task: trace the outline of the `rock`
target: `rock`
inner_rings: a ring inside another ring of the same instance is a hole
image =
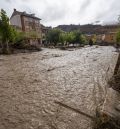
[[[102,111],[106,113],[110,116],[116,118],[116,117],[120,117],[120,110],[119,112],[120,108],[120,93],[119,92],[114,90],[111,88],[109,88],[107,92],[106,98],[103,106],[103,110]]]

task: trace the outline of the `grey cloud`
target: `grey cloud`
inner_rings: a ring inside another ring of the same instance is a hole
[[[101,19],[105,19],[104,20],[109,22],[110,21],[114,21],[114,22],[118,20],[118,16],[120,13],[120,5],[118,1],[119,0],[116,0],[116,3],[115,0],[111,0],[111,3],[109,5],[109,9],[105,11],[103,11],[103,16],[100,15],[98,14],[95,15],[99,16],[95,18],[100,18],[100,16],[101,16]]]
[[[29,13],[34,13],[41,18],[42,18],[42,20],[41,22],[46,25],[66,24],[71,24],[69,23],[76,24],[82,24],[89,23],[100,20],[103,21],[111,21],[117,19],[117,17],[120,13],[120,7],[119,0],[70,0],[72,1],[68,0],[0,0],[0,8],[3,8],[7,12],[9,16],[12,14],[13,10],[13,8],[15,8],[21,11],[25,11]],[[100,3],[102,3],[102,7],[101,5]],[[75,8],[74,6],[75,4]]]
[[[91,4],[92,4],[92,0],[85,0],[81,3],[79,3],[80,5],[78,12],[78,15],[80,15],[81,19],[85,17],[88,13],[91,13],[88,11]]]
[[[46,8],[42,15],[40,16],[44,19],[46,19],[46,20],[51,22],[52,21],[59,20],[65,17],[66,13],[66,11],[64,7],[59,7],[55,5],[51,6],[46,7]]]
[[[11,0],[4,0],[7,2],[11,2]]]
[[[90,7],[89,6],[92,1],[90,0],[84,0],[83,4],[82,2],[80,6],[80,11],[84,11],[88,8],[86,7]]]

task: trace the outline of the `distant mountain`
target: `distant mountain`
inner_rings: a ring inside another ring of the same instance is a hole
[[[93,34],[98,32],[98,31],[101,27],[101,25],[85,24],[87,25],[60,25],[55,28],[57,28],[62,30],[66,32],[68,32],[76,30],[80,30],[82,33],[87,34]]]
[[[74,25],[70,24],[72,25],[60,25],[55,28],[58,28],[62,30],[68,32],[75,30],[79,30],[80,29],[80,25]]]
[[[93,24],[79,25],[60,25],[55,28],[57,28],[62,30],[66,32],[74,31],[75,30],[79,30],[84,34],[90,35],[91,34],[104,34],[108,32],[113,31],[113,27],[114,29],[118,29],[120,26],[120,25],[119,25],[115,23],[116,24],[109,24],[103,25]]]

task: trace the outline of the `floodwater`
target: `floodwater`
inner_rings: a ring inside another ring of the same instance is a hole
[[[20,54],[5,56],[0,56],[0,129],[90,129],[92,128],[91,124],[92,120],[84,115],[78,113],[68,108],[63,106],[56,102],[62,103],[85,113],[93,117],[94,117],[96,107],[103,102],[106,94],[107,84],[107,80],[112,76],[113,72],[118,56],[113,47],[98,47],[94,46],[92,47],[88,47],[71,51],[65,51],[54,49],[43,49],[43,51],[39,52]]]

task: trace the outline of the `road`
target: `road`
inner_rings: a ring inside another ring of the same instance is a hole
[[[0,129],[92,129],[91,122],[92,122],[90,118],[86,116],[59,104],[59,102],[69,106],[83,112],[88,115],[94,117],[96,108],[99,104],[103,102],[106,94],[107,84],[107,80],[112,77],[113,72],[118,56],[113,47],[99,47],[95,46],[69,51],[64,51],[56,49],[46,49],[44,48],[42,52],[27,53],[5,56],[0,56]]]

